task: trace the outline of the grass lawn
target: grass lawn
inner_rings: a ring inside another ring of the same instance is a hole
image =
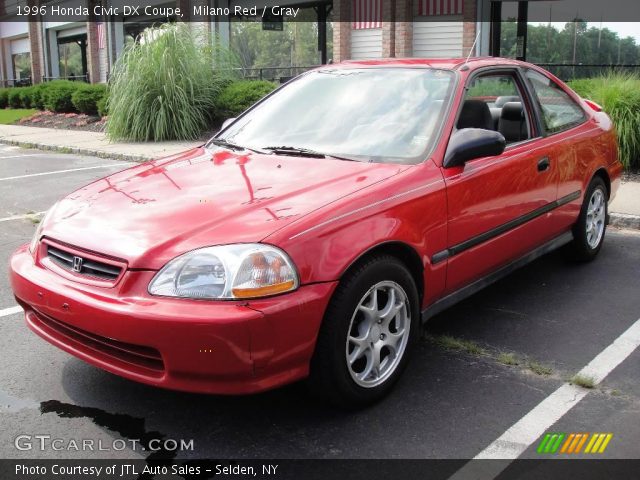
[[[12,124],[21,119],[22,118],[32,115],[38,111],[35,109],[0,109],[0,124]]]

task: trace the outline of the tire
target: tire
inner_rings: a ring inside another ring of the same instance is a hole
[[[341,408],[352,409],[376,402],[387,394],[402,374],[419,337],[420,323],[418,293],[414,280],[405,265],[394,256],[380,255],[366,259],[347,273],[338,286],[327,308],[310,365],[309,386],[314,394]],[[376,357],[380,361],[376,370]]]
[[[577,221],[573,228],[573,233],[574,239],[567,247],[568,252],[573,260],[584,262],[591,261],[596,257],[600,250],[604,241],[607,223],[608,213],[608,195],[606,186],[602,178],[596,176],[592,180],[587,189],[579,216]]]

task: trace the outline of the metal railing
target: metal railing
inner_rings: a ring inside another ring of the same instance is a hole
[[[249,68],[238,68],[237,70],[242,78],[254,80],[265,80],[283,83],[298,75],[316,67],[317,66],[292,66],[288,67],[271,67]]]
[[[25,77],[27,78],[15,79],[10,79],[0,80],[0,84],[3,88],[6,87],[14,87],[31,86],[32,82],[30,77]]]
[[[535,63],[539,66],[547,70],[562,80],[567,81],[580,78],[590,78],[600,76],[609,73],[619,72],[640,74],[640,64],[586,64],[578,63],[574,64],[564,63]]]
[[[76,75],[72,76],[57,76],[59,77],[45,76],[43,78],[43,82],[45,82],[57,80],[66,80],[84,82],[88,83],[89,81],[89,76],[87,75]]]

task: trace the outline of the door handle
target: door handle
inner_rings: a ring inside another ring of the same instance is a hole
[[[547,171],[550,167],[550,160],[548,157],[544,157],[538,161],[537,166],[537,170],[540,172]]]

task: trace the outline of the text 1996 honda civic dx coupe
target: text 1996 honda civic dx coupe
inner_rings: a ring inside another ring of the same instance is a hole
[[[185,391],[230,394],[257,392],[308,377],[312,389],[335,403],[353,406],[372,402],[387,393],[402,373],[424,320],[532,259],[564,244],[580,260],[594,259],[602,245],[607,221],[607,204],[620,183],[621,167],[612,123],[596,104],[583,100],[560,81],[534,65],[508,60],[490,58],[465,60],[402,60],[355,62],[323,67],[294,79],[230,122],[208,144],[177,156],[141,164],[89,184],[59,201],[47,213],[30,244],[22,247],[11,258],[11,284],[31,329],[50,343],[100,368],[138,382]]]

